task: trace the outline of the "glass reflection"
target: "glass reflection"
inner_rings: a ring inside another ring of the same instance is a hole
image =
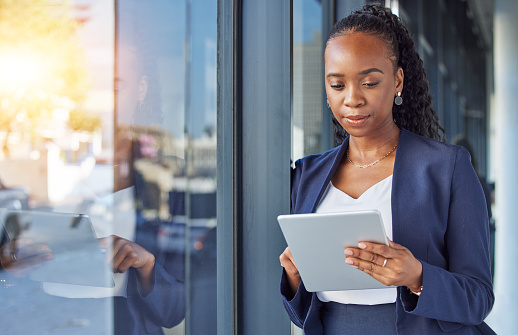
[[[322,2],[317,0],[294,0],[293,5],[293,54],[292,58],[293,68],[292,80],[293,84],[293,124],[292,157],[293,161],[304,156],[321,152],[322,148],[322,124],[323,74],[323,64],[322,59],[323,49],[322,26]]]
[[[0,244],[0,324],[11,334],[41,333],[92,334],[212,334],[216,323],[216,1],[120,1],[112,3],[92,0],[57,4],[49,0],[38,0],[27,3],[0,1],[3,10],[10,18],[0,17],[8,33],[0,42],[0,142],[3,148],[0,159]],[[109,280],[101,285],[96,279],[107,267]],[[106,267],[99,267],[101,257]]]
[[[293,0],[293,46],[292,65],[293,69],[292,76],[293,89],[292,102],[293,109],[292,114],[292,150],[291,154],[292,162],[307,155],[319,153],[322,151],[322,120],[328,118],[323,116],[322,106],[323,92],[323,66],[322,57],[323,53],[322,20],[322,2],[318,0]],[[292,335],[302,335],[303,331],[292,323]]]

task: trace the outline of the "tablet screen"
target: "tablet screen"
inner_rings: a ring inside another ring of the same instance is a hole
[[[110,269],[106,263],[103,251],[99,245],[88,216],[80,214],[28,211],[22,211],[2,210],[0,217],[1,222],[10,241],[25,238],[36,244],[44,243],[48,245],[54,255],[53,259],[32,270],[29,275],[32,280],[44,282],[103,287],[112,287],[114,284]]]

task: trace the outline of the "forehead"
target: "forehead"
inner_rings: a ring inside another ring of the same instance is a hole
[[[387,66],[392,67],[391,56],[388,47],[384,41],[377,37],[362,33],[354,32],[331,39],[326,46],[324,58],[325,62],[326,72],[329,67],[344,67],[355,70],[360,71],[366,68],[377,67],[382,67],[386,70]]]

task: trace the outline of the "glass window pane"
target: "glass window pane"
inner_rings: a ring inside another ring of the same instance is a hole
[[[322,31],[323,24],[322,19],[322,2],[315,0],[293,0],[293,16],[292,85],[292,162],[307,155],[320,153],[322,149],[322,123],[324,110],[322,110],[323,88],[323,41],[324,37]],[[302,335],[303,331],[292,323],[292,335]]]
[[[321,152],[322,144],[322,118],[323,80],[323,48],[322,19],[322,5],[320,1],[314,0],[294,0],[293,5],[293,53],[292,57],[293,75],[292,81],[293,89],[293,125],[292,158],[295,160],[304,156]]]
[[[82,334],[140,334],[144,333],[187,334],[211,333],[216,325],[216,1],[85,1],[69,2],[42,0],[12,2],[0,0],[0,143],[2,150],[0,157],[0,321],[10,334],[45,333]]]

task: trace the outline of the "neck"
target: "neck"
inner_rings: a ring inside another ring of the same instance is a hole
[[[401,130],[393,122],[390,129],[386,129],[370,136],[357,137],[351,135],[349,141],[349,153],[361,162],[368,162],[378,158],[384,155],[395,146],[398,142]]]

